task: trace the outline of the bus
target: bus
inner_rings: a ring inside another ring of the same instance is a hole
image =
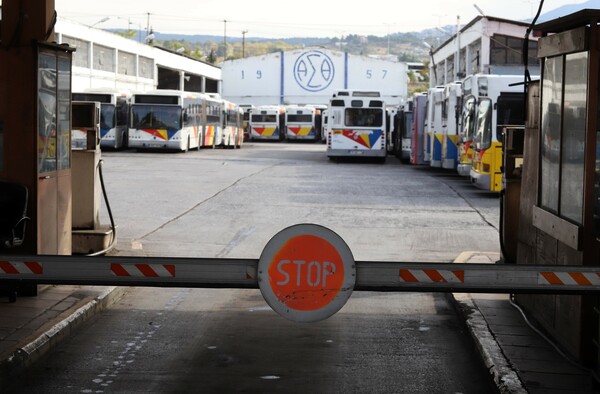
[[[421,165],[425,164],[424,156],[425,152],[424,146],[426,141],[425,134],[425,126],[427,111],[427,93],[418,93],[413,96],[412,101],[413,102],[412,109],[413,114],[412,119],[412,124],[410,130],[410,163],[414,165]]]
[[[502,188],[502,133],[505,126],[524,126],[524,109],[523,76],[497,75],[473,75],[472,79],[470,95],[465,98],[476,98],[473,142],[475,150],[472,167],[470,171],[470,180],[476,187],[493,192],[500,192]],[[477,87],[477,95],[473,95],[473,86]]]
[[[401,106],[396,106],[392,107],[387,107],[385,113],[386,111],[386,136],[385,136],[387,144],[386,146],[387,154],[390,155],[396,156],[399,149],[399,123],[397,118],[401,110]]]
[[[441,167],[442,138],[443,138],[442,120],[443,106],[444,101],[443,96],[444,90],[444,86],[438,86],[434,88],[430,88],[428,92],[427,115],[425,130],[426,130],[426,143],[424,156],[424,160],[429,163],[431,167]]]
[[[131,117],[129,133],[129,147],[139,149],[159,149],[185,151],[200,147],[202,136],[202,120],[204,95],[197,93],[168,90],[157,90],[151,92],[133,95],[131,107]]]
[[[285,114],[285,137],[287,140],[318,141],[320,140],[320,132],[317,124],[320,117],[320,112],[315,107],[309,106],[287,106]]]
[[[384,162],[386,158],[386,118],[385,103],[381,98],[380,92],[374,91],[340,91],[335,93],[330,101],[328,118],[327,156],[332,160],[341,157],[372,157],[377,158]]]
[[[323,109],[321,113],[321,143],[326,143],[327,139],[328,127],[328,111],[327,109]]]
[[[460,111],[461,113],[460,103],[462,91],[462,82],[453,82],[444,86],[442,113],[442,135],[441,158],[441,167],[445,169],[456,169],[458,162],[458,130],[460,126]]]
[[[245,142],[249,140],[249,132],[250,134],[249,124],[250,114],[251,110],[255,108],[255,106],[251,104],[239,104],[240,108],[244,109],[243,110],[243,130],[244,134],[243,138]]]
[[[413,123],[413,101],[408,101],[399,113],[398,119],[399,127],[398,135],[400,142],[399,150],[396,155],[402,162],[406,163],[410,162],[412,146],[412,140],[411,135]]]
[[[278,141],[282,141],[285,137],[285,108],[280,106],[259,106],[252,110],[250,116],[250,139],[253,141],[265,140]]]
[[[477,101],[476,97],[471,89],[472,77],[468,77],[463,84],[464,93],[462,101],[462,108],[461,121],[458,134],[457,149],[458,160],[457,171],[460,176],[469,176],[473,161],[474,151],[473,138],[475,123],[475,109]]]
[[[243,123],[244,110],[238,105],[223,99],[224,116],[223,131],[223,136],[221,146],[235,149],[241,147],[244,140]]]
[[[103,150],[107,148],[114,149],[123,149],[128,147],[129,117],[129,111],[131,100],[131,92],[126,90],[106,89],[91,89],[80,92],[72,92],[72,101],[95,102],[99,102],[101,107],[100,126],[100,146]],[[76,144],[78,140],[75,135],[73,142]]]
[[[202,109],[202,131],[201,146],[213,148],[223,145],[224,111],[225,113],[224,102],[217,94],[213,94],[209,95],[205,95],[204,97]]]

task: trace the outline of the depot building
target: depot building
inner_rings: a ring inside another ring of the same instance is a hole
[[[387,105],[398,105],[407,97],[408,76],[406,63],[383,60],[366,56],[352,55],[346,52],[334,51],[318,48],[306,48],[295,50],[278,52],[265,55],[222,62],[222,94],[224,98],[237,103],[259,105],[322,104],[327,105],[334,92],[347,89],[358,90],[380,91]]]

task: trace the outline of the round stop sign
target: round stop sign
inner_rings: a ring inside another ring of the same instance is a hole
[[[321,320],[331,316],[342,308],[352,293],[356,278],[354,259],[348,246],[336,233],[322,226],[311,224],[299,224],[285,229],[274,236],[266,245],[261,255],[258,266],[258,280],[261,293],[271,308],[281,315],[291,320],[301,322],[309,322]]]

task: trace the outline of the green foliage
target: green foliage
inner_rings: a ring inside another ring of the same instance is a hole
[[[214,49],[215,48],[211,48],[209,54],[206,59],[207,62],[213,64],[217,61],[216,53]]]
[[[157,40],[155,44],[174,50],[184,47],[187,55],[212,63],[217,64],[225,59],[232,60],[247,57],[260,56],[272,53],[317,46],[324,49],[343,51],[356,55],[391,55],[397,57],[399,61],[418,62],[428,59],[428,49],[424,47],[421,39],[412,33],[397,33],[387,36],[364,36],[352,34],[346,36],[316,39],[312,38],[276,39],[270,39],[258,40],[246,39],[244,43],[238,38],[228,40],[226,57],[224,56],[223,41],[218,42],[212,41],[194,42],[186,40],[168,41]]]
[[[115,31],[114,33],[122,37],[129,39],[135,39],[136,35],[137,37],[137,33],[135,30],[127,29],[129,30],[119,31]]]

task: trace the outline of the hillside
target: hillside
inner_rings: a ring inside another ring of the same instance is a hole
[[[225,59],[230,60],[245,57],[258,56],[273,52],[290,50],[307,47],[320,47],[326,49],[342,50],[356,55],[385,56],[402,61],[422,61],[427,62],[429,58],[429,50],[425,42],[435,46],[449,38],[449,34],[444,32],[452,33],[456,31],[456,26],[443,26],[445,27],[425,29],[419,32],[395,33],[385,36],[367,36],[352,34],[341,37],[326,37],[322,38],[306,37],[297,37],[282,39],[255,37],[227,37],[227,47],[224,53],[224,37],[212,35],[191,35],[152,33],[154,38],[153,44],[188,55],[194,58],[217,64]],[[585,8],[598,8],[598,0],[589,0],[583,3],[565,5],[553,10],[545,10],[537,21],[542,22],[575,12]],[[136,40],[143,40],[136,31],[112,31]]]

